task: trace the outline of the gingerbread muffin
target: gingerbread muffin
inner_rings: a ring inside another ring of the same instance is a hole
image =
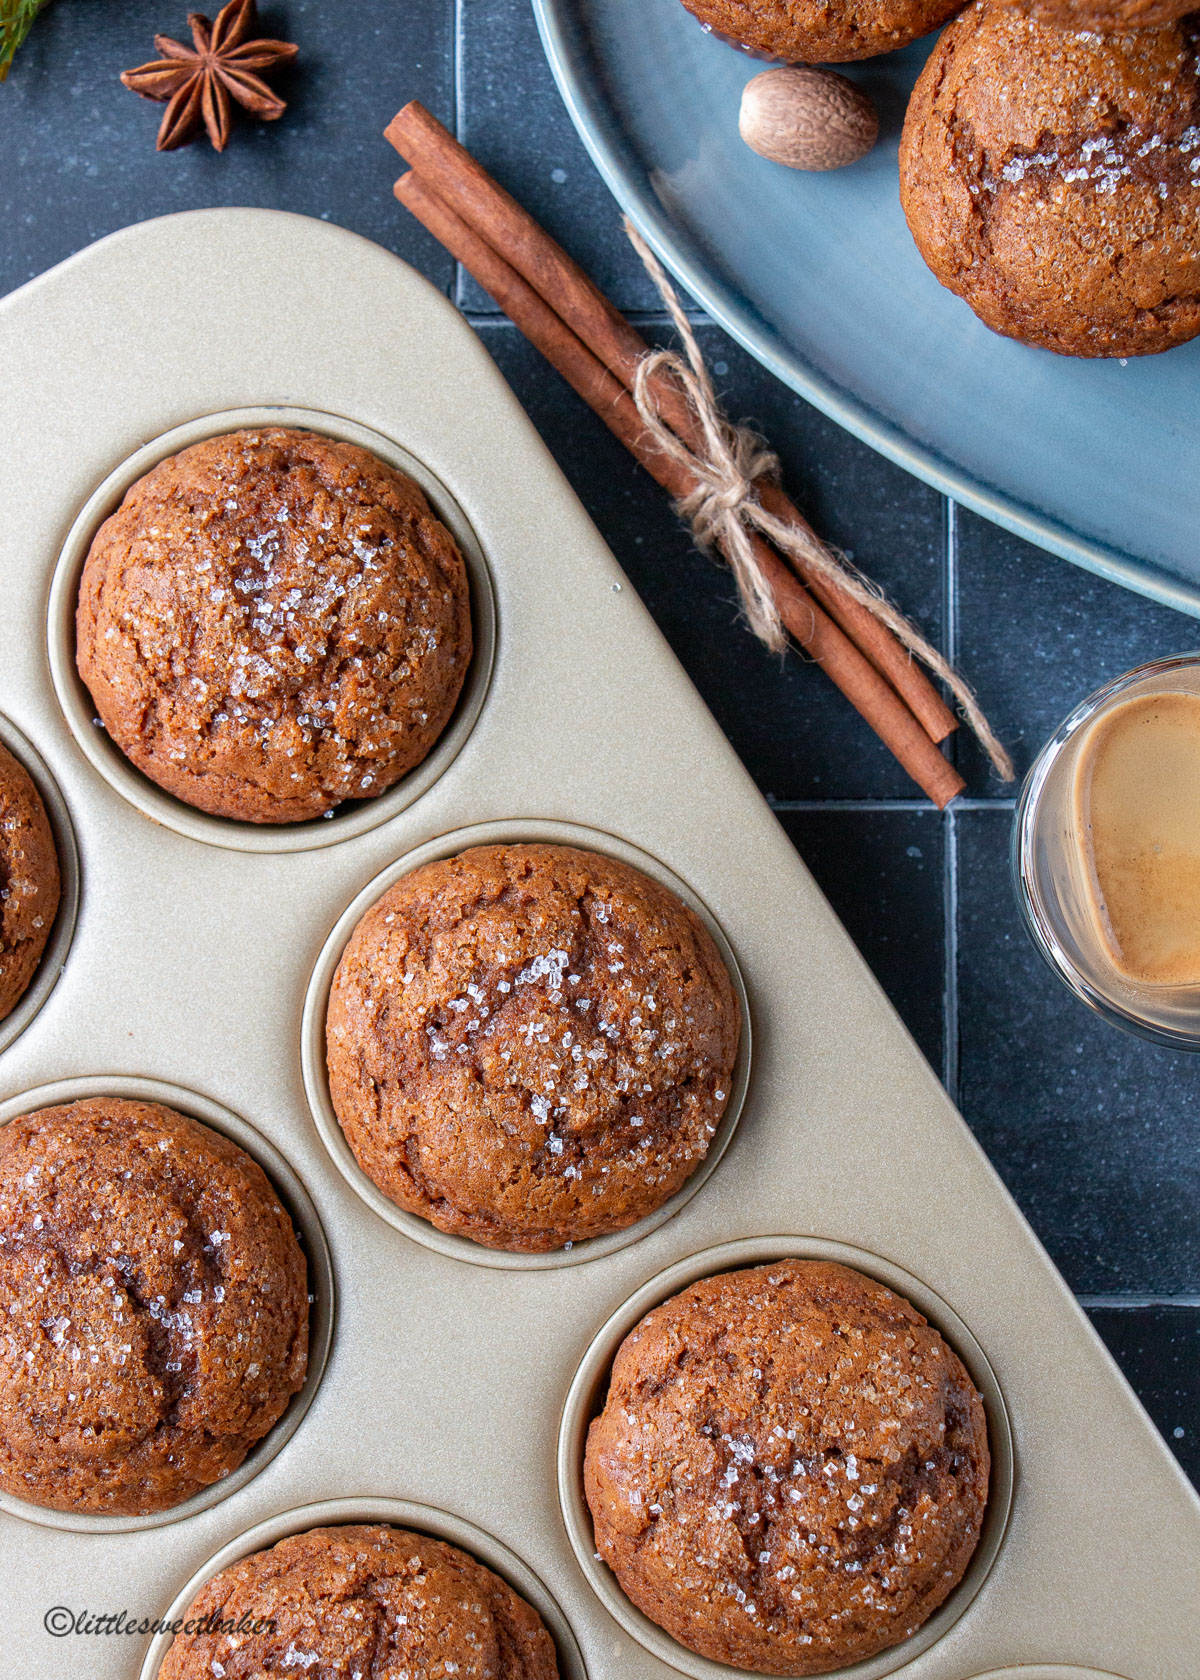
[[[995,331],[1063,354],[1088,357],[1134,356],[1162,351],[1200,334],[1200,95],[1197,84],[1197,15],[1161,28],[1110,34],[1063,31],[1005,5],[986,8],[977,2],[949,27],[936,45],[913,91],[900,148],[901,200],[916,244],[935,275]]]
[[[707,1658],[765,1674],[809,1675],[856,1663],[912,1635],[960,1581],[980,1537],[991,1463],[982,1402],[957,1356],[906,1300],[854,1270],[833,1263],[789,1260],[701,1280],[648,1314],[621,1343],[603,1412],[589,1427],[584,1486],[595,1527],[596,1546],[632,1602],[682,1644]]]
[[[673,893],[625,863],[573,848],[525,843],[477,848],[416,870],[393,886],[363,917],[347,945],[333,983],[326,1025],[331,1100],[362,1170],[399,1206],[488,1247],[536,1253],[622,1229],[651,1213],[676,1192],[704,1157],[726,1105],[739,1037],[739,1014],[728,974],[706,926]]]
[[[537,1613],[506,1583],[464,1551],[423,1535],[381,1524],[311,1529],[238,1561],[206,1583],[188,1608],[187,1620],[257,1627],[251,1632],[183,1632],[174,1639],[160,1671],[160,1680],[256,1680],[259,1676],[292,1673],[375,1680],[424,1680],[437,1675],[461,1680],[558,1680],[554,1643]]]
[[[1196,9],[1196,0],[996,0],[1002,4],[1010,4],[1044,22],[1065,30],[1085,30],[1103,33],[1158,26],[1183,18]]]
[[[10,1014],[30,986],[53,926],[60,898],[60,872],[53,835],[41,797],[24,767],[0,744],[0,1021]]]
[[[77,664],[106,730],[135,765],[167,791],[208,813],[260,823],[294,822],[327,814],[343,800],[375,798],[426,757],[452,715],[472,652],[467,580],[461,554],[415,482],[358,447],[306,432],[267,428],[214,437],[162,462],[134,485],[91,544],[82,577],[77,614]]]
[[[259,1165],[225,1136],[158,1104],[101,1097],[34,1112],[0,1128],[0,1487],[21,1499],[54,1509],[103,1514],[143,1514],[167,1509],[229,1474],[277,1421],[305,1378],[308,1332],[307,1266],[290,1221]]]
[[[894,51],[935,29],[961,9],[963,0],[720,0],[682,0],[686,7],[711,31],[755,53],[790,63],[829,63],[864,59]]]

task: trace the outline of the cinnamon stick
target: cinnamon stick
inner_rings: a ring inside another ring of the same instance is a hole
[[[548,299],[577,336],[626,388],[632,388],[635,368],[649,348],[642,337],[579,266],[421,103],[413,101],[402,109],[384,131],[392,144],[434,189],[541,296]],[[957,728],[957,720],[926,674],[886,626],[830,579],[798,562],[796,566],[807,585],[908,704],[934,741],[941,741]],[[679,437],[693,449],[701,445],[695,414],[673,381],[660,375],[652,381],[660,412]],[[815,536],[813,530],[778,484],[762,478],[754,486],[767,511]]]
[[[464,267],[648,471],[676,498],[690,493],[695,483],[686,467],[657,448],[647,434],[630,393],[534,288],[415,171],[396,182],[395,195]],[[916,718],[863,653],[818,604],[770,546],[755,535],[756,555],[770,582],[783,621],[790,634],[821,665],[924,792],[941,810],[965,785]]]

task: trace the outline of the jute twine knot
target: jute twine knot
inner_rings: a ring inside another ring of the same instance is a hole
[[[760,502],[755,481],[779,477],[779,460],[753,428],[733,424],[722,412],[694,331],[659,261],[627,218],[624,229],[659,291],[685,349],[686,359],[674,350],[656,349],[643,356],[636,369],[632,393],[640,416],[655,446],[687,469],[697,487],[675,504],[677,513],[690,524],[698,544],[707,552],[719,546],[731,564],[746,620],[757,637],[774,653],[785,650],[788,640],[771,589],[754,552],[751,533],[757,532],[802,573],[805,568],[835,584],[888,628],[912,655],[944,682],[998,774],[1007,782],[1015,779],[1012,760],[990,726],[970,686],[919,630],[843,555],[800,526],[773,516]],[[684,442],[662,417],[656,387],[665,375],[681,390],[696,421],[699,439],[695,448]]]

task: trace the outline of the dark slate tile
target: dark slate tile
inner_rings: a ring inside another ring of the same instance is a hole
[[[1200,1294],[1200,1057],[1162,1049],[1100,1021],[1068,992],[1033,949],[1019,920],[1007,870],[1011,812],[984,808],[956,816],[959,896],[958,938],[959,1100],[964,1115],[1063,1273],[1077,1293]]]
[[[560,98],[540,42],[532,7],[527,3],[497,5],[494,0],[462,0],[459,138],[591,274],[622,310],[661,310],[661,299],[620,229],[620,208],[594,168]],[[464,307],[491,312],[495,306],[467,275],[462,277],[460,301]]]
[[[843,811],[828,809],[777,812],[781,823],[934,1069],[941,1074],[943,1053],[944,946],[943,840],[942,820],[934,810]]]
[[[1191,1480],[1200,1488],[1200,1307],[1172,1306],[1116,1307],[1089,1303],[1088,1315]]]
[[[781,661],[765,651],[737,621],[735,591],[728,571],[696,551],[661,491],[510,326],[480,322],[483,338],[762,791],[781,799],[911,797],[919,792],[823,673],[793,652]],[[700,338],[732,415],[758,423],[783,458],[785,481],[820,531],[849,547],[858,563],[891,590],[935,637],[940,633],[942,505],[940,496],[882,460],[773,380],[716,328],[705,327]]]
[[[172,6],[161,0],[74,0],[47,8],[22,49],[0,94],[0,219],[8,235],[0,244],[0,292],[7,291],[106,233],[131,223],[178,210],[224,204],[267,206],[322,217],[368,236],[418,264],[443,290],[450,290],[454,266],[393,199],[391,186],[403,166],[380,132],[401,104],[416,95],[447,120],[453,113],[453,0],[355,0],[353,7],[320,0],[264,0],[259,11],[265,33],[295,40],[302,48],[297,63],[276,78],[290,108],[278,123],[243,122],[223,155],[214,153],[205,138],[176,153],[156,154],[153,144],[162,109],[130,94],[117,80],[121,70],[153,58],[156,31],[190,40],[183,0]]]
[[[1047,739],[1076,704],[1099,685],[1144,660],[1200,647],[1200,627],[1194,619],[1159,605],[1032,546],[965,510],[958,510],[958,658],[1022,775]],[[964,742],[960,765],[974,795],[991,796],[1008,792],[990,773],[981,753]]]

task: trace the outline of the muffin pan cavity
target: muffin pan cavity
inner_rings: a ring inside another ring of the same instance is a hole
[[[696,1680],[726,1680],[739,1671],[688,1650],[627,1599],[610,1568],[597,1555],[591,1515],[584,1495],[583,1466],[589,1425],[603,1407],[613,1360],[624,1338],[648,1312],[699,1280],[723,1272],[795,1259],[831,1260],[869,1276],[910,1301],[959,1356],[984,1401],[992,1460],[988,1501],[980,1539],[963,1578],[946,1600],[910,1638],[862,1662],[829,1672],[871,1680],[893,1673],[936,1644],[967,1612],[991,1570],[1003,1542],[1012,1506],[1014,1473],[1013,1437],[1006,1404],[991,1364],[971,1331],[936,1292],[891,1261],[837,1241],[787,1235],[730,1242],[689,1256],[648,1281],[609,1317],[594,1337],[570,1385],[562,1415],[557,1452],[559,1496],[569,1541],[588,1583],[611,1616],[654,1657]]]
[[[396,442],[357,422],[301,407],[246,407],[201,416],[152,440],[116,466],[90,496],[72,524],[55,567],[50,591],[47,628],[50,668],[59,704],[79,748],[109,785],[147,817],[196,840],[245,852],[293,852],[323,847],[364,834],[408,808],[440,778],[462,750],[483,707],[491,675],[496,639],[496,604],[488,565],[470,522],[450,492],[424,464]],[[93,701],[76,668],[75,612],[84,562],[95,534],[133,484],[163,460],[203,440],[237,430],[277,427],[305,430],[362,447],[420,484],[437,516],[453,534],[465,561],[470,595],[474,651],[453,715],[427,757],[375,799],[346,802],[326,818],[287,824],[262,824],[209,815],[165,791],[133,765],[100,725]]]
[[[751,1064],[751,1017],[745,984],[728,938],[698,896],[663,863],[627,841],[577,824],[531,819],[483,823],[445,834],[405,855],[367,884],[346,908],[324,944],[309,984],[304,1007],[301,1051],[305,1086],[315,1122],[330,1157],[349,1185],[380,1218],[416,1241],[448,1257],[498,1269],[541,1270],[576,1265],[614,1253],[643,1238],[677,1214],[707,1184],[732,1140],[746,1099]],[[399,1207],[384,1194],[359,1165],[339,1123],[330,1096],[326,1062],[325,1029],[330,990],[341,955],[361,916],[399,879],[426,864],[475,847],[523,842],[570,846],[618,858],[669,888],[703,920],[729,973],[741,1019],[741,1035],[726,1108],[704,1159],[673,1197],[648,1216],[623,1230],[585,1240],[548,1253],[514,1253],[485,1247],[467,1238],[442,1232],[420,1216]]]
[[[332,1262],[321,1221],[302,1181],[278,1151],[242,1118],[210,1098],[156,1079],[99,1076],[67,1079],[38,1087],[0,1102],[0,1125],[37,1110],[99,1097],[113,1097],[165,1105],[227,1136],[253,1158],[265,1173],[298,1234],[307,1263],[310,1312],[307,1374],[302,1388],[292,1398],[279,1420],[230,1474],[174,1507],[145,1515],[103,1515],[54,1510],[21,1500],[0,1489],[0,1510],[45,1527],[95,1535],[128,1533],[178,1523],[209,1509],[251,1482],[279,1453],[300,1427],[321,1383],[332,1342],[334,1319],[334,1278]]]
[[[54,924],[31,983],[12,1011],[0,1021],[0,1055],[25,1031],[48,999],[65,966],[75,930],[80,901],[81,877],[79,851],[68,807],[55,780],[42,758],[18,728],[0,713],[0,742],[25,769],[42,799],[51,828],[58,857],[60,877],[60,898]]]
[[[1123,1677],[1107,1672],[1070,1666],[1035,1664],[990,1671],[985,1674],[970,1677],[970,1680],[1123,1680]]]
[[[184,1617],[196,1594],[213,1576],[249,1554],[264,1550],[293,1535],[317,1528],[367,1524],[386,1524],[424,1534],[461,1549],[493,1571],[539,1613],[555,1644],[561,1680],[589,1680],[585,1664],[570,1624],[543,1582],[514,1552],[490,1534],[452,1513],[396,1498],[346,1498],[312,1504],[276,1515],[229,1542],[188,1580],[161,1618],[167,1624]],[[140,1671],[139,1680],[155,1680],[171,1643],[171,1635],[162,1632],[153,1638]]]

